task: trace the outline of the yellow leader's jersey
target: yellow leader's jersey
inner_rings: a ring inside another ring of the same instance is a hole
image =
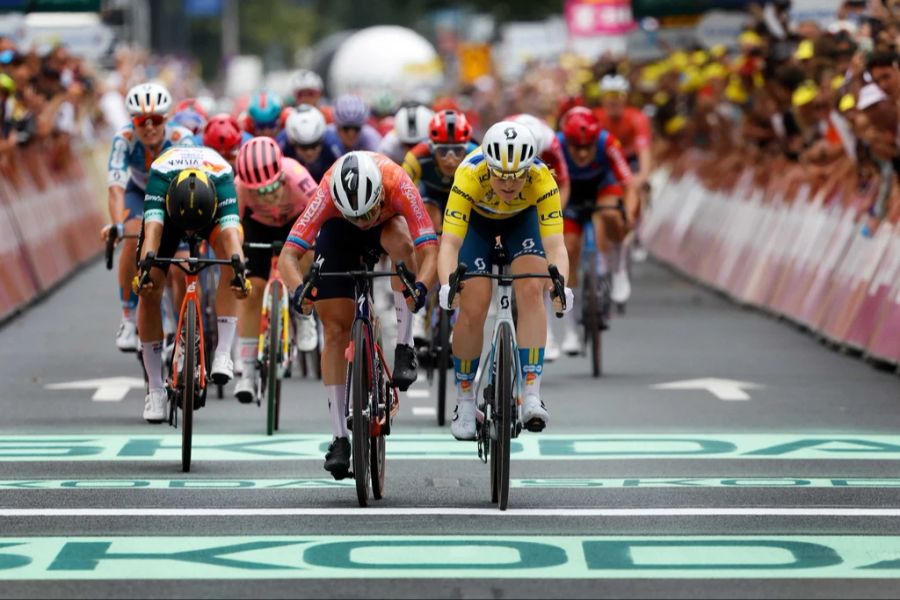
[[[549,168],[542,161],[536,161],[529,169],[526,182],[518,196],[510,201],[501,200],[491,188],[487,162],[481,150],[477,149],[468,155],[457,169],[444,216],[443,231],[465,238],[472,210],[484,217],[494,219],[508,219],[533,206],[537,207],[541,238],[564,232],[559,189]]]

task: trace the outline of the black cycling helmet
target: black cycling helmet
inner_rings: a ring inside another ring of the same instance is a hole
[[[165,201],[167,214],[172,223],[184,231],[190,233],[201,231],[212,223],[217,207],[217,199],[215,187],[210,181],[206,173],[199,169],[183,169],[171,182],[166,195]]]

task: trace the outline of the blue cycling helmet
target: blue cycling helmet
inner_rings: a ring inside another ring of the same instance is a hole
[[[265,129],[277,127],[283,107],[281,98],[277,95],[268,91],[262,91],[252,96],[247,109],[247,113],[253,123],[254,127],[258,129],[261,128]]]
[[[185,128],[189,130],[195,135],[202,132],[206,125],[206,119],[197,111],[190,109],[187,109],[176,112],[171,118],[171,122],[177,125]]]
[[[345,94],[338,97],[335,102],[333,109],[335,123],[339,126],[362,126],[368,117],[369,110],[363,99],[358,96],[350,94]]]

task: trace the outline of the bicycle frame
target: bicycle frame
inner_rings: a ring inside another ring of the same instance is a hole
[[[199,274],[186,274],[186,291],[179,314],[178,322],[176,330],[175,349],[179,348],[182,341],[183,320],[187,311],[189,301],[193,300],[197,318],[198,336],[200,347],[199,357],[200,379],[200,390],[206,389],[206,356],[202,314],[201,314],[199,286]],[[176,362],[173,361],[172,386],[177,388],[179,375]]]
[[[281,322],[281,328],[282,360],[281,365],[282,373],[286,371],[291,360],[290,351],[290,337],[289,333],[290,319],[290,307],[289,292],[277,268],[278,255],[272,254],[270,276],[266,283],[263,294],[258,343],[257,361],[261,364],[265,361],[265,340],[271,317],[269,307],[273,287],[280,287],[281,291],[277,317]],[[270,243],[264,245],[270,247]],[[250,247],[255,246],[250,243]]]

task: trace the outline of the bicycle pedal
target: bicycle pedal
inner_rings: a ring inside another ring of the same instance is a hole
[[[525,423],[524,428],[530,432],[538,433],[544,430],[546,425],[541,419],[534,418]]]

